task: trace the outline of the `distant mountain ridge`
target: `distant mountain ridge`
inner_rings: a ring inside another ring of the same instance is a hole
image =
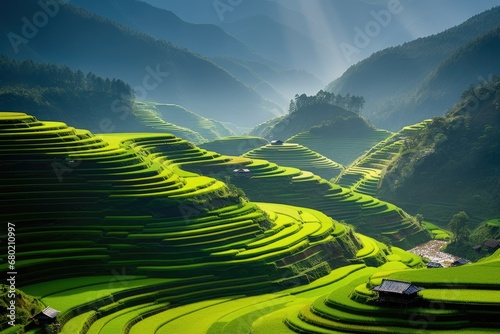
[[[396,130],[405,125],[414,123],[435,115],[441,115],[452,106],[463,90],[471,84],[477,83],[478,77],[500,73],[500,66],[495,57],[499,45],[494,30],[500,26],[500,7],[496,7],[471,18],[465,22],[444,32],[380,51],[351,67],[339,78],[328,85],[327,90],[340,93],[350,92],[364,96],[367,102],[365,116],[373,122],[376,126]],[[460,64],[456,63],[457,58],[468,58],[473,65],[466,63]],[[494,50],[493,56],[488,55]],[[468,57],[467,52],[472,53]]]
[[[29,19],[44,9],[34,0],[27,0],[22,2],[9,2],[8,7],[0,12],[0,30],[6,32],[10,32],[23,41],[11,43],[13,39],[4,38],[0,40],[0,52],[17,59],[31,58],[37,61],[47,61],[58,64],[63,64],[86,71],[91,71],[99,75],[123,79],[133,87],[139,100],[156,100],[160,102],[180,104],[206,117],[232,122],[238,125],[251,126],[275,116],[280,107],[264,99],[257,93],[237,80],[227,72],[206,59],[185,50],[136,32],[68,4],[58,5],[57,14],[50,18],[45,26],[40,26],[32,36],[22,33],[34,24]],[[23,25],[22,17],[29,21]]]
[[[73,0],[72,4],[114,21],[130,29],[136,30],[160,40],[167,41],[181,48],[186,48],[191,51],[201,55],[227,71],[238,80],[261,95],[265,99],[271,101],[282,107],[286,106],[288,98],[306,87],[313,87],[317,90],[324,86],[322,82],[311,74],[288,67],[281,63],[269,58],[265,49],[261,54],[254,48],[250,47],[215,24],[195,24],[183,21],[174,13],[168,10],[155,7],[147,3],[136,0]]]
[[[162,39],[180,47],[186,48],[197,53],[210,57],[223,55],[245,59],[265,61],[255,51],[214,24],[195,24],[184,21],[171,11],[154,7],[148,3],[136,0],[72,0],[71,4],[83,8],[103,17],[108,18],[122,25],[141,32],[158,39]]]

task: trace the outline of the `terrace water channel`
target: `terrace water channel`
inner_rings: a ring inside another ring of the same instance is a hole
[[[446,267],[450,266],[453,262],[459,259],[459,257],[453,255],[448,253],[442,252],[440,249],[448,243],[446,241],[436,240],[432,240],[417,246],[407,251],[429,259],[430,261],[439,263]]]

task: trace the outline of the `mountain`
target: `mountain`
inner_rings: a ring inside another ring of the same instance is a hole
[[[275,118],[257,126],[250,133],[250,135],[260,136],[270,140],[277,139],[285,140],[301,132],[313,129],[319,133],[335,131],[333,133],[346,132],[344,133],[363,132],[373,127],[358,115],[363,106],[363,98],[358,96],[352,96],[348,93],[346,96],[338,95],[320,90],[316,95],[308,96],[306,94],[298,95],[290,102],[289,112],[287,115]]]
[[[472,222],[476,223],[500,216],[500,195],[499,191],[500,173],[498,167],[500,163],[500,78],[495,76],[492,80],[472,87],[463,93],[461,100],[454,108],[443,117],[436,117],[423,128],[406,139],[401,152],[388,168],[382,180],[378,195],[386,200],[391,201],[413,213],[421,213],[427,219],[447,224],[453,214],[463,210],[469,215]]]
[[[254,91],[237,80],[227,72],[206,59],[164,41],[158,41],[68,4],[58,4],[45,8],[33,0],[21,2],[9,1],[7,10],[2,10],[0,16],[0,28],[8,36],[0,41],[0,53],[19,59],[29,58],[63,64],[86,71],[91,71],[101,76],[116,77],[124,80],[134,87],[137,100],[154,100],[182,105],[206,117],[232,122],[238,125],[251,126],[275,116],[270,110],[280,108],[270,102],[263,99]],[[39,27],[33,24],[41,16],[36,13],[43,13],[47,19],[46,24],[37,23]]]
[[[248,46],[234,36],[229,34],[220,27],[214,24],[194,24],[183,21],[171,11],[158,8],[136,0],[103,1],[91,0],[76,0],[71,3],[134,30],[139,31],[152,37],[170,42],[179,47],[188,49],[206,57],[227,71],[240,81],[257,92],[264,98],[284,107],[287,103],[290,96],[307,87],[314,87],[315,92],[325,85],[311,74],[304,71],[299,71],[277,61],[277,58],[270,58],[266,49],[257,50]]]
[[[341,75],[350,66],[368,57],[377,51],[437,33],[463,22],[471,16],[498,5],[498,0],[485,0],[472,2],[468,0],[421,0],[417,1],[409,0],[390,1],[384,0],[353,0],[349,1],[329,0],[309,0],[305,1],[269,0],[236,1],[222,0],[189,0],[179,1],[143,0],[149,3],[172,11],[185,21],[196,23],[210,23],[224,26],[240,21],[265,15],[311,40],[323,47],[309,52],[316,61],[316,67],[308,70],[323,81],[328,82]],[[358,31],[366,31],[367,27],[373,31],[363,44],[355,44]],[[262,31],[257,26],[255,32],[260,32],[264,43],[270,31]],[[294,53],[286,54],[280,62],[293,60]],[[345,50],[347,45],[355,47],[357,52],[350,53]],[[293,40],[293,36],[285,36],[287,40]],[[390,4],[396,7],[387,14],[390,9]],[[299,65],[298,69],[307,69]],[[380,15],[388,17],[381,19]],[[321,49],[328,53],[321,53]],[[290,44],[292,48],[297,46]]]
[[[319,90],[322,86],[321,82],[318,78],[311,74],[302,70],[290,69],[279,64],[270,64],[227,57],[216,57],[211,60],[223,68],[227,70],[233,75],[260,94],[264,98],[274,102],[281,106],[285,110],[288,105],[290,98],[300,91],[306,91],[313,93]]]
[[[226,32],[218,26],[213,24],[196,24],[183,21],[173,12],[165,9],[161,9],[141,1],[135,0],[72,0],[71,4],[85,9],[100,16],[105,17],[131,29],[148,35],[156,39],[163,39],[181,48],[185,48],[208,57],[221,56],[226,56],[244,59],[265,61],[254,50]]]
[[[490,59],[489,53],[496,50],[498,41],[493,30],[499,26],[500,18],[500,7],[496,7],[473,17],[459,25],[432,36],[421,38],[405,44],[380,51],[351,67],[339,78],[328,85],[326,89],[333,92],[357,94],[365,96],[367,106],[365,116],[378,126],[390,129],[397,129],[435,115],[442,115],[445,110],[453,105],[460,93],[481,76],[498,73],[500,69],[494,53]],[[467,59],[471,64],[465,63]]]

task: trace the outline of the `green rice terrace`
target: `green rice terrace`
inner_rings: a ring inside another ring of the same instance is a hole
[[[242,189],[252,201],[273,202],[301,206],[307,202],[307,206],[318,210],[339,221],[354,225],[359,232],[377,238],[386,238],[394,245],[408,249],[431,238],[429,232],[412,217],[400,208],[390,203],[382,201],[374,197],[356,192],[344,187],[331,183],[315,174],[292,167],[284,167],[266,160],[230,157],[225,160],[209,159],[194,163],[185,163],[184,168],[203,174],[226,180]]]
[[[286,140],[287,143],[295,143],[303,145],[320,154],[344,166],[348,166],[360,156],[370,149],[379,142],[385,140],[393,134],[385,130],[373,130],[361,135],[327,135],[315,133],[311,131],[305,131],[297,134]]]
[[[144,125],[148,131],[161,132],[165,132],[190,141],[191,142],[196,144],[204,142],[208,140],[199,133],[189,128],[181,126],[165,121],[161,116],[158,110],[149,104],[145,103],[136,102],[134,106],[134,116],[136,117],[140,124]]]
[[[0,218],[14,226],[17,243],[15,263],[18,313],[28,319],[47,306],[59,311],[58,326],[21,322],[9,326],[7,316],[0,318],[0,333],[66,333],[70,334],[143,333],[341,333],[364,332],[369,333],[420,332],[423,328],[444,333],[449,328],[462,333],[495,332],[500,326],[498,321],[500,289],[498,279],[499,253],[478,263],[457,268],[427,269],[420,257],[403,250],[431,238],[424,227],[398,207],[329,182],[315,174],[292,167],[284,167],[266,160],[222,155],[196,146],[187,140],[165,133],[95,134],[54,121],[40,121],[29,115],[17,112],[0,112],[0,119]],[[380,303],[372,288],[384,278],[408,281],[424,288],[419,294],[419,303],[403,309]],[[0,254],[2,272],[9,271],[8,257]],[[8,300],[3,286],[0,307],[5,310]],[[372,237],[383,236],[392,242],[392,248]],[[0,243],[7,243],[7,234],[1,234]]]
[[[183,140],[167,144],[161,136],[151,136],[136,145],[173,165],[176,170],[182,165],[180,173],[190,175],[188,171],[198,175],[209,176],[237,186],[243,190],[250,200],[261,202],[270,202],[301,206],[307,202],[307,206],[322,212],[336,220],[355,225],[358,232],[378,238],[384,237],[394,245],[408,249],[416,245],[429,240],[431,236],[423,226],[417,223],[415,219],[399,208],[394,205],[331,183],[315,174],[292,167],[284,167],[265,160],[221,155],[217,153],[198,148]]]
[[[283,143],[281,141],[277,141],[252,150],[242,156],[252,159],[268,160],[282,166],[289,166],[309,171],[327,180],[329,180],[339,175],[343,170],[343,166],[299,144]]]
[[[375,145],[367,152],[353,162],[349,167],[345,169],[335,181],[339,185],[350,188],[361,193],[373,196],[378,196],[377,191],[379,187],[379,181],[395,156],[399,154],[405,143],[406,138],[423,127],[430,121],[428,120],[419,123],[405,127],[400,131],[383,140]]]
[[[228,137],[224,137],[208,142],[198,145],[201,148],[220,153],[226,155],[235,156],[239,156],[244,154],[249,151],[254,149],[268,144],[269,142],[265,139],[260,137],[254,136],[230,136]]]
[[[161,118],[171,123],[196,131],[207,140],[214,140],[222,137],[235,135],[232,131],[219,122],[205,118],[190,111],[178,105],[172,104],[157,104],[149,103],[149,107],[158,112]]]

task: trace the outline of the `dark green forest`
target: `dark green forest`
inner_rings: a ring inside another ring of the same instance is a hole
[[[406,139],[404,147],[398,158],[392,163],[383,179],[380,194],[384,198],[435,221],[447,222],[455,212],[464,211],[470,216],[471,228],[486,219],[500,215],[500,119],[500,78],[496,76],[490,80],[471,87],[462,94],[460,102],[443,117],[435,117],[425,128]]]
[[[67,66],[33,62],[32,60],[18,61],[0,55],[0,109],[4,111],[21,111],[30,113],[40,118],[58,120],[101,132],[108,132],[110,123],[105,120],[117,119],[122,124],[131,112],[134,96],[131,86],[119,79],[102,78],[90,72],[85,73],[80,70],[73,70]]]

